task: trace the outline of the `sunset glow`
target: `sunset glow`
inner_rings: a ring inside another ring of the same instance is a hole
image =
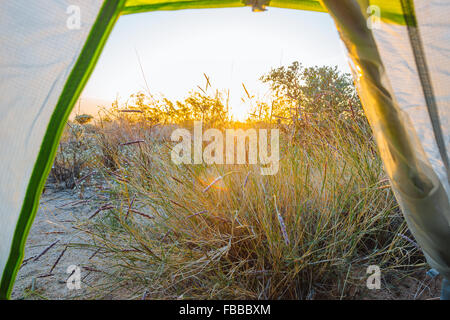
[[[267,12],[254,13],[248,8],[232,8],[230,9],[212,9],[153,12],[121,17],[118,22],[83,93],[79,111],[97,114],[96,104],[105,106],[115,99],[125,102],[131,94],[148,88],[154,94],[161,94],[170,99],[183,99],[190,90],[205,86],[204,73],[210,78],[212,88],[230,92],[230,110],[233,117],[242,121],[248,115],[249,104],[242,103],[241,98],[247,96],[243,88],[243,83],[252,96],[263,98],[268,94],[268,88],[258,80],[262,73],[267,72],[273,67],[287,65],[296,60],[306,65],[337,65],[342,71],[349,71],[340,41],[331,18],[326,14],[293,10],[270,8]],[[78,112],[77,106],[73,112]]]

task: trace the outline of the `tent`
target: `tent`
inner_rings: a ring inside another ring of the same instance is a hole
[[[88,79],[115,23],[121,15],[160,10],[252,6],[254,11],[264,10],[268,6],[323,12],[331,15],[346,46],[355,81],[366,115],[373,130],[385,168],[397,199],[411,231],[424,252],[430,266],[440,272],[445,279],[450,279],[450,188],[449,184],[450,112],[450,2],[443,0],[206,0],[58,0],[40,1],[16,0],[0,3],[0,264],[0,298],[9,298],[16,275],[22,261],[25,242],[39,204],[39,198],[56,152],[60,136],[70,112]],[[449,280],[444,280],[444,287],[448,292]]]

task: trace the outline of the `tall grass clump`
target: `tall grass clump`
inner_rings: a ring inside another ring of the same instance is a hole
[[[405,268],[417,261],[419,256],[403,236],[407,230],[387,181],[372,141],[359,132],[349,131],[337,122],[330,121],[328,133],[319,133],[314,129],[305,127],[304,132],[314,144],[289,143],[287,135],[283,135],[280,169],[275,176],[261,176],[257,165],[215,165],[174,165],[170,159],[170,144],[145,139],[142,144],[125,146],[135,151],[122,153],[114,162],[118,165],[110,174],[109,201],[97,205],[114,209],[101,213],[82,227],[92,236],[94,246],[109,257],[110,265],[97,268],[107,268],[108,280],[105,284],[112,290],[129,288],[136,296],[147,290],[149,298],[171,298],[220,299],[224,298],[263,299],[342,298],[355,294],[355,288],[365,286],[365,271],[368,265],[376,264],[384,270]]]
[[[342,77],[332,68],[303,69],[297,63],[289,68],[274,69],[261,80],[271,83],[274,94],[274,101],[254,103],[258,108],[246,124],[229,123],[226,119],[227,106],[218,92],[208,96],[204,89],[184,101],[175,103],[161,102],[139,95],[136,103],[124,112],[116,110],[116,117],[98,126],[100,155],[97,159],[106,185],[90,216],[80,222],[79,229],[90,235],[92,242],[82,245],[108,258],[92,268],[105,274],[104,281],[93,286],[92,294],[99,298],[119,292],[121,298],[140,298],[145,291],[145,298],[168,299],[306,299],[362,297],[365,293],[368,265],[378,265],[383,271],[383,282],[390,277],[401,277],[424,259],[412,242],[386,177],[369,128],[347,76]],[[195,111],[198,120],[221,129],[232,126],[277,128],[281,131],[279,172],[271,176],[260,175],[259,165],[176,165],[171,160],[170,153],[174,143],[169,141],[170,131],[176,126],[189,124]],[[155,111],[161,104],[165,105],[160,114]]]

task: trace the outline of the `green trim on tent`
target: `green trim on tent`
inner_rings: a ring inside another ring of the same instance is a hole
[[[242,7],[246,6],[245,1],[241,0],[161,0],[127,0],[123,13],[124,14],[129,14],[142,12],[166,10],[198,9],[213,8],[223,8]],[[268,4],[272,7],[312,11],[325,12],[326,11],[317,0],[271,0]]]
[[[401,4],[399,0],[367,0],[370,5],[374,5],[379,7],[380,9],[381,20],[387,23],[390,23],[402,25],[406,25],[405,17],[403,11]]]
[[[221,8],[242,7],[246,6],[246,1],[242,0],[128,0],[126,3],[123,14],[129,14],[141,12],[164,10],[200,9],[207,8]],[[294,9],[311,11],[326,12],[326,11],[321,5],[318,0],[269,0],[269,6],[274,7],[290,9]]]
[[[15,279],[23,258],[24,249],[28,233],[37,211],[40,197],[55,156],[60,138],[70,113],[92,72],[109,35],[122,10],[125,0],[105,0],[78,59],[65,85],[48,125],[27,189],[24,201],[14,234],[10,253],[0,283],[0,299],[9,299]]]
[[[302,10],[310,11],[323,12],[327,12],[327,10],[321,5],[319,1],[315,0],[273,0],[268,4],[272,7],[291,9]]]
[[[239,0],[127,0],[124,9],[123,14],[128,14],[144,12],[166,10],[170,11],[172,10],[193,9],[216,8],[244,7],[246,3],[251,1]],[[406,24],[400,2],[395,0],[366,0],[370,5],[374,5],[380,7],[380,17],[384,22],[402,25]],[[267,6],[280,8],[322,12],[328,12],[321,4],[319,0],[269,0]]]
[[[221,8],[240,7],[245,6],[241,0],[205,0],[171,1],[157,1],[151,1],[128,0],[125,5],[122,14],[130,14],[143,12],[156,11],[161,11],[165,10],[170,11],[174,10],[191,9]]]

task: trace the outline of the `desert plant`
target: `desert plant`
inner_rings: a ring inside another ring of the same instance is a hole
[[[109,257],[98,266],[92,260],[93,268],[104,275],[104,281],[92,287],[92,297],[100,298],[120,290],[121,297],[140,298],[145,291],[148,298],[183,298],[302,299],[363,297],[366,283],[365,270],[368,265],[379,265],[387,279],[401,277],[422,265],[424,258],[413,242],[386,178],[368,125],[349,77],[330,67],[305,68],[296,62],[290,66],[274,69],[261,79],[271,84],[273,96],[268,101],[259,101],[245,89],[247,101],[256,108],[246,123],[230,122],[225,94],[211,89],[209,78],[205,87],[191,92],[185,100],[174,102],[145,93],[135,94],[125,106],[116,103],[100,119],[92,131],[96,161],[90,162],[104,178],[101,194],[92,203],[93,214],[80,221],[77,228],[90,236],[90,241],[78,246],[95,250]],[[205,126],[241,128],[257,127],[280,128],[280,170],[272,176],[260,176],[258,165],[175,165],[169,155],[174,144],[167,138],[176,126],[190,126],[194,120],[204,120]]]
[[[259,79],[269,84],[274,93],[275,99],[291,99],[290,116],[297,120],[307,121],[308,120],[321,119],[338,116],[345,111],[356,113],[361,110],[361,105],[350,75],[345,73],[341,73],[336,67],[322,66],[305,67],[298,62],[293,62],[289,67],[284,66],[273,69]]]
[[[108,207],[93,219],[82,222],[84,230],[93,237],[89,248],[95,247],[111,257],[110,264],[94,267],[108,271],[103,289],[113,290],[126,287],[137,296],[147,289],[149,298],[234,298],[269,299],[350,298],[355,296],[355,288],[365,288],[364,270],[368,265],[377,264],[386,272],[403,271],[420,262],[423,257],[404,237],[407,229],[384,174],[370,134],[357,129],[349,130],[343,127],[338,120],[330,120],[325,133],[311,126],[308,130],[309,144],[288,144],[289,137],[283,135],[280,170],[275,176],[261,176],[256,165],[176,166],[170,160],[170,144],[146,140],[143,144],[126,146],[131,152],[118,154],[116,160],[117,167],[110,175],[109,201],[97,203],[99,208]]]
[[[75,119],[75,122],[81,125],[83,125],[89,123],[93,118],[93,116],[88,114],[82,114],[80,115],[76,115],[74,121]]]
[[[60,186],[71,189],[75,187],[77,179],[79,179],[84,170],[90,165],[90,161],[94,158],[94,142],[92,137],[86,134],[85,126],[78,124],[69,122],[64,132],[58,148],[58,151],[53,164],[49,177]]]

